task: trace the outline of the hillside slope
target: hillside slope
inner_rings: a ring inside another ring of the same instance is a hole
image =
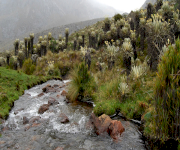
[[[116,10],[108,6],[98,3],[94,0],[66,0],[67,1],[61,0],[55,0],[51,1],[47,0],[15,0],[17,1],[11,0],[0,0],[0,51],[4,50],[9,47],[5,45],[8,45],[13,40],[28,34],[31,32],[35,32],[36,33],[54,27],[72,23],[82,21],[88,20],[96,18],[101,18],[107,16],[113,16],[116,12]]]

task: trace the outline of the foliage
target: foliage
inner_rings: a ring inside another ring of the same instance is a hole
[[[23,64],[23,67],[22,68],[23,72],[28,75],[32,75],[33,74],[35,70],[35,66],[30,58],[28,58],[28,60],[27,58]]]
[[[72,80],[69,86],[68,98],[72,101],[77,100],[82,100],[84,98],[92,98],[92,95],[95,90],[95,82],[93,76],[92,77],[89,71],[88,72],[88,67],[83,63],[82,63],[76,67],[76,68],[72,70],[70,76],[71,74],[71,80]]]
[[[115,22],[123,18],[121,14],[115,14],[114,17]]]
[[[41,77],[29,75],[27,75],[19,71],[17,71],[9,69],[5,69],[4,67],[0,67],[0,75],[1,73],[0,82],[0,118],[7,118],[8,115],[10,110],[13,105],[13,102],[18,99],[18,97],[22,95],[25,92],[23,91],[33,86],[39,84],[37,83],[45,82],[53,77]]]
[[[156,79],[156,83],[154,91],[155,100],[156,114],[154,125],[155,129],[154,130],[156,137],[160,138],[162,140],[166,140],[170,138],[176,139],[180,137],[179,129],[178,125],[180,124],[179,119],[180,113],[179,109],[180,107],[180,103],[179,98],[180,100],[180,93],[179,95],[180,89],[180,82],[179,84],[180,78],[179,74],[180,70],[180,39],[176,40],[175,46],[169,45],[168,49],[161,58],[161,61],[158,66],[158,70]]]

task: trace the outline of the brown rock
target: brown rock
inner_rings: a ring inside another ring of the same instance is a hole
[[[20,111],[24,110],[24,108],[20,108],[22,109],[19,109],[15,111],[14,112],[15,115],[19,113]]]
[[[30,122],[31,124],[36,122],[40,122],[39,121],[41,117],[39,116],[35,116],[33,117],[29,120],[29,124]]]
[[[58,98],[59,98],[62,96],[60,95],[55,96]]]
[[[44,104],[41,106],[40,107],[38,111],[39,114],[42,114],[49,109],[49,104]]]
[[[63,148],[62,147],[58,147],[54,150],[63,150]]]
[[[125,130],[120,121],[114,120],[112,120],[109,126],[108,130],[109,134],[111,137],[111,138],[116,139],[118,139],[118,136],[122,134],[122,132],[126,131]]]
[[[98,118],[96,117],[94,113],[92,113],[90,118],[90,122],[93,124],[95,131],[96,134],[99,135],[103,134],[106,133],[104,134],[108,133],[108,128],[111,122],[112,121],[110,117],[104,114],[102,115]]]
[[[55,84],[54,83],[53,88],[56,88],[60,86],[56,84]]]
[[[52,86],[48,84],[49,85],[47,85],[43,88],[42,89],[43,93],[44,92],[47,90],[45,89]]]
[[[5,143],[5,141],[0,141],[0,145]]]
[[[34,123],[33,122],[32,127],[37,127],[41,125],[41,123]]]
[[[62,112],[59,116],[59,119],[61,123],[68,123],[69,122],[69,118],[64,114]]]
[[[63,96],[67,96],[67,93],[64,89],[61,94]]]
[[[62,88],[66,86],[64,83],[61,87],[60,85],[59,88]]]
[[[29,123],[29,122],[28,118],[24,116],[23,119],[23,124],[25,124]]]
[[[44,93],[40,93],[40,95],[39,93],[37,97],[40,97],[44,95]]]
[[[50,97],[48,101],[48,104],[51,105],[56,105],[60,103],[54,98]]]
[[[24,127],[24,131],[26,131],[30,129],[31,127],[32,126],[28,124]]]
[[[43,92],[47,93],[52,92],[56,92],[56,90],[52,87],[50,86],[52,85],[49,85],[45,86],[43,89],[42,87]]]

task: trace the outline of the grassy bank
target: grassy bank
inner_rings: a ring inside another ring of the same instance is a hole
[[[8,114],[12,107],[15,100],[16,100],[25,92],[23,91],[34,86],[35,85],[45,82],[48,80],[56,78],[52,76],[46,76],[42,77],[31,75],[24,74],[23,72],[17,71],[11,69],[7,69],[4,67],[0,67],[0,118],[7,118]],[[57,79],[61,79],[58,77],[56,77]]]

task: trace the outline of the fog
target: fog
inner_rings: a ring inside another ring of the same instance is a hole
[[[95,0],[97,1],[101,2],[100,3],[108,5],[116,9],[117,10],[118,10],[129,13],[131,10],[135,10],[140,9],[143,4],[144,4],[145,0]]]

